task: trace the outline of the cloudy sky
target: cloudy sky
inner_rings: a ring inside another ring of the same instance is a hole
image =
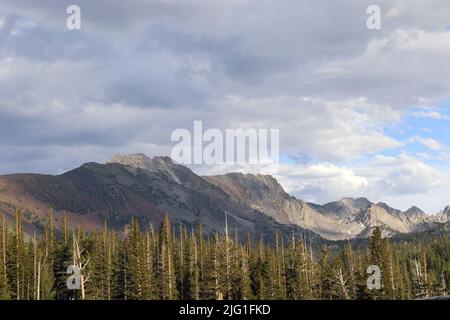
[[[70,0],[0,0],[0,174],[23,172],[61,173],[89,161],[102,162],[117,153],[143,152],[149,155],[169,155],[173,145],[169,135],[176,128],[192,129],[194,120],[202,120],[205,128],[279,128],[282,162],[276,175],[287,191],[303,199],[321,203],[347,196],[365,196],[374,201],[384,201],[403,210],[415,204],[432,214],[450,203],[450,2],[446,0],[279,0],[110,0],[106,1]],[[72,4],[81,6],[82,30],[68,30],[66,8]],[[366,8],[372,4],[380,5],[382,30],[368,30]],[[224,168],[197,168],[200,173],[217,173]]]

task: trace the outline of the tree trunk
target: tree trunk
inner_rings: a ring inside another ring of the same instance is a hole
[[[36,300],[40,300],[40,285],[41,269],[41,264],[39,260],[38,264],[37,279],[37,287]]]

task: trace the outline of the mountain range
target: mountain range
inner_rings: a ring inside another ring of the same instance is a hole
[[[196,227],[201,223],[207,233],[224,232],[225,215],[230,226],[235,226],[238,234],[242,238],[250,235],[255,239],[261,236],[272,238],[277,229],[285,236],[303,236],[333,240],[367,237],[377,225],[382,228],[383,235],[390,236],[427,230],[450,221],[450,205],[436,215],[428,215],[415,206],[404,212],[390,207],[384,203],[374,203],[364,198],[347,198],[321,205],[306,202],[289,195],[273,176],[236,173],[213,176],[199,176],[185,166],[175,163],[168,157],[148,157],[143,154],[117,155],[106,163],[87,163],[75,169],[60,175],[28,174],[14,174],[0,176],[0,212],[5,212],[8,219],[12,221],[15,210],[20,208],[24,213],[26,232],[41,231],[48,217],[49,208],[53,209],[56,220],[60,220],[62,212],[66,212],[70,224],[92,229],[101,227],[105,221],[113,228],[121,229],[129,223],[131,215],[137,216],[143,226],[160,224],[165,214],[169,214],[172,220]]]

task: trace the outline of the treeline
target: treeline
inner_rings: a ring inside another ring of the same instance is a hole
[[[264,243],[238,242],[236,231],[228,233],[228,226],[224,233],[204,238],[201,225],[198,231],[188,230],[181,224],[172,226],[167,215],[157,230],[150,228],[141,231],[135,218],[123,233],[107,229],[106,223],[102,231],[88,232],[76,228],[70,231],[65,215],[61,217],[61,225],[56,228],[52,213],[48,218],[44,235],[25,238],[21,213],[17,211],[15,225],[8,226],[4,217],[0,216],[0,299],[37,300],[63,299],[227,299],[408,299],[446,294],[450,273],[450,243],[448,237],[419,244],[403,243],[391,244],[388,239],[382,239],[380,230],[376,228],[367,246],[353,249],[349,243],[336,253],[324,246],[320,252],[314,252],[307,240],[293,238],[286,244],[278,234],[272,245]],[[381,273],[381,289],[369,290],[367,286],[367,268],[372,265],[379,266]],[[79,290],[68,289],[67,279],[77,273],[79,269]]]

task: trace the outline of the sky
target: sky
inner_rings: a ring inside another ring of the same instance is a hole
[[[281,163],[273,173],[288,192],[304,200],[322,203],[342,198],[363,196],[402,209],[415,205],[430,213],[438,212],[450,203],[450,2],[446,0],[310,0],[152,0],[106,1],[70,0],[0,0],[0,174],[27,172],[58,174],[92,161],[103,162],[115,154],[140,152],[150,155],[170,155],[173,144],[169,135],[176,128],[192,129],[194,120],[200,120],[208,128],[276,128],[280,130]],[[81,30],[68,30],[66,8],[73,3],[81,8]],[[374,4],[381,8],[381,30],[369,30],[366,25],[368,6]],[[208,166],[194,169],[201,174],[224,173],[230,168]],[[239,168],[250,173],[252,168]]]

